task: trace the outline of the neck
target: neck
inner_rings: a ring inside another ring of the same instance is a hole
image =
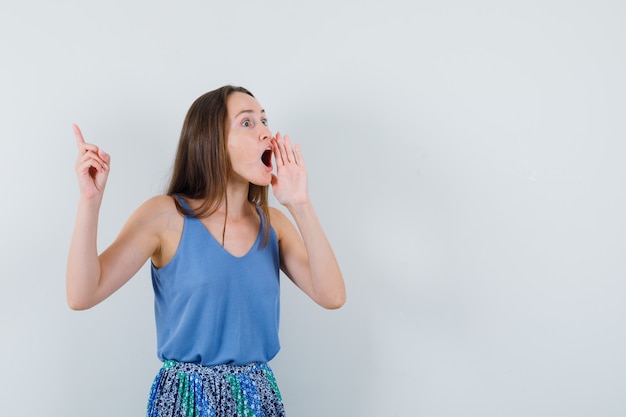
[[[226,214],[229,219],[233,219],[235,220],[248,214],[250,209],[250,204],[248,200],[249,183],[229,183],[227,186],[226,197],[220,206],[217,211],[221,213]]]
[[[224,247],[227,225],[228,223],[233,221],[237,222],[247,216],[249,216],[252,208],[248,199],[249,183],[238,183],[228,182],[225,199],[218,209],[216,214],[224,216],[224,220],[221,243]]]

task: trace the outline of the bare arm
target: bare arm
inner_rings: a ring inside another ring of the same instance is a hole
[[[116,240],[102,255],[98,256],[97,237],[99,211],[110,167],[110,157],[96,146],[85,142],[79,128],[75,124],[74,128],[79,154],[76,166],[80,195],[75,226],[70,246],[66,274],[66,282],[67,300],[70,308],[78,310],[90,308],[103,300],[119,288],[135,274],[158,247],[158,236],[145,220],[150,216],[149,204],[144,205],[133,214],[124,227]]]
[[[306,168],[299,146],[292,149],[288,135],[283,140],[278,133],[273,143],[274,151],[277,167],[277,174],[272,180],[273,191],[278,201],[286,206],[296,223],[298,231],[283,214],[275,209],[272,214],[272,221],[278,229],[282,268],[294,283],[321,306],[332,309],[341,307],[345,303],[346,293],[343,277],[331,246],[319,221],[313,206],[308,197]]]

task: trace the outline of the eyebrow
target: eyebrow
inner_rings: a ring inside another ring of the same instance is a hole
[[[248,109],[244,110],[243,110],[236,114],[234,118],[238,118],[241,114],[246,113],[254,113],[254,110]],[[261,109],[261,113],[264,114],[265,114],[265,110],[263,109]]]

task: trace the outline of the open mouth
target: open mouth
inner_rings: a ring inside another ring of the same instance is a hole
[[[268,149],[263,152],[261,159],[263,163],[266,167],[272,167],[271,159],[272,155],[272,150],[270,149]]]

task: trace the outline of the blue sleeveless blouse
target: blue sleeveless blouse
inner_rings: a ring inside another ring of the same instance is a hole
[[[278,239],[274,230],[270,227],[270,239],[266,246],[262,248],[264,217],[261,210],[257,208],[262,223],[256,240],[249,252],[241,257],[234,256],[222,247],[199,219],[185,216],[183,231],[177,252],[169,263],[161,268],[151,267],[157,336],[157,355],[161,361],[170,360],[200,364],[206,366],[222,364],[244,365],[253,362],[268,362],[277,354],[280,348],[278,335],[280,310],[279,263]]]

